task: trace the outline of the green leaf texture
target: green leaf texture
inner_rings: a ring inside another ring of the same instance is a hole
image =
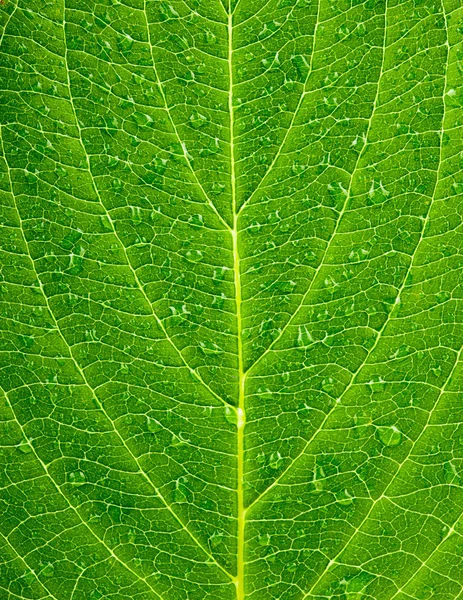
[[[0,600],[463,600],[463,258],[463,6],[460,0],[103,0],[101,0],[6,0],[0,7],[0,336]]]

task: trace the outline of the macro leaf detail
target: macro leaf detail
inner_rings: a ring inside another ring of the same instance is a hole
[[[463,62],[463,8],[458,0],[28,0],[6,0],[0,6],[0,455],[0,600],[418,600],[463,598],[463,372],[462,368]]]

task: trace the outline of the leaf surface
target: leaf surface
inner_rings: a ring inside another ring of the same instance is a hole
[[[0,8],[0,269],[0,455],[0,598],[7,600],[304,600],[330,598],[346,600],[463,599],[463,394],[462,345],[463,85],[463,10],[458,0],[185,0],[56,0],[8,0]]]

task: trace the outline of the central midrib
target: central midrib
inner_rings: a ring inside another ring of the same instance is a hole
[[[233,27],[232,4],[230,0],[228,19],[228,57],[229,79],[229,92],[228,103],[230,122],[230,168],[233,226],[231,231],[233,248],[233,263],[236,310],[238,366],[238,397],[237,420],[237,559],[237,575],[235,580],[237,600],[243,600],[245,596],[244,591],[244,544],[245,514],[243,488],[244,462],[244,436],[245,416],[244,395],[245,377],[243,363],[242,327],[241,308],[241,289],[240,262],[238,242],[238,211],[236,195],[234,140],[233,76]]]

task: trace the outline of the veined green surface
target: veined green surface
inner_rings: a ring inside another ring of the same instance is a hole
[[[0,7],[0,204],[1,208],[0,347],[0,600],[304,600],[329,598],[347,600],[463,599],[463,285],[463,10],[460,0],[219,0],[49,0],[9,0]]]

